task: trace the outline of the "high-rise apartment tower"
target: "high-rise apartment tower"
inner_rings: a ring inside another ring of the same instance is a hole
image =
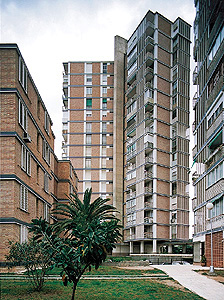
[[[129,244],[129,253],[159,253],[165,251],[172,252],[172,244],[185,243],[189,236],[189,152],[189,86],[190,64],[190,25],[178,17],[174,23],[158,13],[148,12],[126,43],[119,37],[115,37],[115,68],[115,72],[114,101],[118,107],[123,106],[124,130],[124,142],[123,146],[124,152],[124,165],[119,167],[124,169],[124,205],[123,209],[124,223],[124,242]],[[124,88],[115,83],[117,76],[125,82],[123,98],[116,95],[118,89]],[[119,67],[122,56],[125,66],[125,70]]]
[[[112,198],[113,186],[112,182],[113,174],[113,82],[114,78],[113,71],[113,62],[106,61],[104,62],[95,62],[89,61],[87,62],[68,62],[64,63],[63,87],[63,147],[63,152],[62,157],[71,160],[77,172],[79,179],[79,194],[81,199],[86,189],[92,187],[93,197],[94,199],[100,196],[104,198]]]
[[[223,128],[224,120],[223,105],[224,99],[223,91],[224,85],[224,1],[216,0],[195,0],[196,14],[194,25],[194,59],[197,65],[193,73],[193,82],[197,87],[197,91],[193,99],[193,104],[195,119],[193,125],[193,131],[195,143],[193,150],[194,169],[193,172],[194,196],[193,200],[194,222],[194,234],[193,238],[194,246],[194,261],[199,263],[202,255],[206,256],[208,267],[211,262],[211,221],[213,228],[213,245],[214,267],[224,267],[224,246],[223,242],[224,234],[224,207],[223,199],[224,189],[223,170],[224,150],[223,146],[224,136]],[[214,203],[211,213],[206,209],[206,205],[210,202]]]

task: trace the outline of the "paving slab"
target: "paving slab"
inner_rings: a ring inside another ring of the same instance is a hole
[[[154,265],[154,267],[159,269],[163,271],[175,280],[176,280],[183,286],[207,300],[224,300],[224,285],[216,281],[198,273],[193,270],[198,269],[203,269],[199,266],[185,265]]]

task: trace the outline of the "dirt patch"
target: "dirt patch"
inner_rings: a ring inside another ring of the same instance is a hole
[[[222,276],[216,275],[212,276],[208,275],[208,273],[204,271],[199,271],[198,273],[209,278],[224,284],[224,277]]]
[[[152,281],[156,281],[157,283],[162,284],[176,288],[182,291],[185,291],[186,290],[184,286],[181,285],[176,281],[171,278],[166,278],[168,279],[161,279],[163,280],[157,279],[151,279]]]
[[[9,269],[7,268],[9,267],[1,267],[0,269],[0,273],[17,273],[24,272],[25,270],[25,268],[23,267],[13,267]]]

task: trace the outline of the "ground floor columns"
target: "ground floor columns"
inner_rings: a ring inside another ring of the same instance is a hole
[[[144,254],[144,241],[141,241],[140,244],[140,254]]]
[[[130,242],[130,254],[133,254],[134,250],[133,252],[133,242]]]
[[[168,253],[172,253],[172,245],[170,243],[168,246]]]
[[[153,253],[157,253],[157,240],[154,239],[153,242]]]

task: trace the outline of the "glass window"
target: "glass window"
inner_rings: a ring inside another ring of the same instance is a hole
[[[86,73],[92,73],[92,63],[86,63]]]
[[[103,75],[102,81],[103,85],[106,85],[107,83],[107,75]]]
[[[107,109],[107,99],[105,98],[103,98],[102,107],[103,109]]]
[[[102,144],[105,145],[106,145],[106,141],[107,143],[106,138],[106,134],[103,134],[102,137]]]
[[[107,87],[103,87],[102,89],[102,93],[105,94],[107,94]]]
[[[88,122],[87,124],[86,122],[86,132],[92,132],[92,123]]]
[[[103,132],[107,132],[107,124],[108,123],[104,122],[102,124],[102,130]]]
[[[86,87],[86,93],[87,95],[91,95],[92,93],[92,87]]]
[[[86,137],[86,144],[91,144],[91,135],[87,134]]]
[[[28,192],[27,188],[23,185],[21,185],[20,188],[20,209],[25,210],[23,211],[28,211]]]
[[[86,83],[88,84],[92,84],[92,75],[86,75]]]
[[[103,73],[107,73],[107,63],[103,63]]]
[[[87,98],[86,101],[86,109],[92,109],[92,98]]]
[[[86,158],[85,165],[86,168],[91,168],[91,158]]]

